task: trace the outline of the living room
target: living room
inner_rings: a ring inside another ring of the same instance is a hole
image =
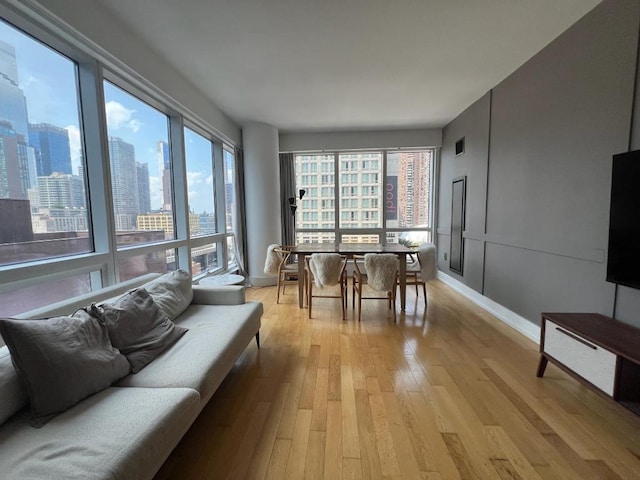
[[[225,476],[234,473],[251,458],[226,458],[234,452],[219,444],[225,442],[266,456],[262,476],[301,467],[287,464],[302,445],[306,456],[322,443],[323,458],[306,457],[305,467],[321,462],[320,477],[329,473],[330,436],[342,446],[341,475],[346,475],[356,458],[363,465],[369,439],[380,453],[389,445],[395,460],[375,471],[371,466],[357,470],[363,478],[387,475],[406,478],[412,470],[403,470],[401,423],[421,409],[411,392],[393,399],[385,389],[402,384],[405,392],[431,388],[440,404],[463,405],[441,386],[481,384],[489,379],[520,408],[512,411],[484,389],[459,389],[473,396],[489,395],[510,414],[498,419],[498,407],[477,408],[466,431],[458,421],[474,409],[468,405],[455,412],[441,408],[423,423],[440,427],[439,440],[422,431],[425,450],[451,460],[415,468],[429,478],[465,478],[490,478],[509,473],[537,478],[632,478],[639,467],[638,417],[557,369],[542,379],[534,379],[542,312],[596,312],[640,328],[640,292],[606,281],[612,155],[640,148],[638,49],[640,6],[636,0],[595,1],[570,27],[504,77],[461,106],[459,113],[439,126],[340,128],[318,131],[279,129],[262,118],[240,123],[192,84],[187,71],[179,71],[145,42],[100,2],[73,1],[3,2],[3,16],[42,40],[54,36],[92,48],[115,77],[130,76],[139,86],[153,86],[148,95],[168,95],[171,104],[182,107],[230,144],[244,149],[247,222],[248,274],[255,286],[271,281],[262,272],[267,246],[280,238],[280,208],[265,209],[262,205],[281,205],[277,155],[282,152],[310,152],[432,147],[438,149],[434,187],[436,194],[432,240],[437,246],[439,280],[429,285],[428,307],[410,291],[405,321],[393,326],[384,308],[370,307],[370,324],[342,326],[335,320],[339,307],[328,301],[322,304],[314,327],[288,290],[283,305],[276,304],[274,287],[248,289],[248,298],[264,302],[262,352],[249,348],[211,403],[226,414],[239,414],[237,428],[211,406],[201,416],[223,440],[210,439],[205,426],[195,427],[161,471],[159,479],[175,477],[185,468],[184,478],[213,477],[216,467],[201,450],[195,457],[198,464],[188,471],[189,448],[212,448]],[[466,185],[463,269],[450,269],[452,182],[463,177]],[[400,351],[434,364],[428,387],[416,387],[397,364]],[[310,376],[327,390],[338,389],[321,409],[343,409],[326,417],[344,421],[318,428]],[[0,283],[22,287],[34,283],[38,270],[0,273]],[[362,340],[350,340],[345,354],[345,335],[356,334],[359,328],[368,335],[369,354],[358,357],[354,350]],[[349,423],[369,388],[371,422]],[[511,439],[490,428],[475,431],[477,415],[485,427],[505,424]],[[489,437],[491,446],[501,445],[500,455],[472,445]],[[466,374],[454,366],[488,360],[486,364]],[[366,370],[365,359],[372,359],[379,385],[366,384],[375,374]],[[523,418],[540,427],[535,435],[530,428],[517,429]],[[374,417],[400,405],[402,416]],[[430,328],[437,329],[435,350],[425,335]],[[355,373],[346,359],[356,357],[363,372]],[[282,424],[272,425],[272,409],[281,413]],[[351,435],[359,438],[359,450],[349,450]],[[252,440],[250,424],[260,425],[260,435]],[[248,388],[250,400],[240,401],[242,388]],[[398,376],[390,379],[379,373],[386,368]],[[344,383],[350,378],[357,387],[350,393]],[[374,429],[367,435],[357,431],[365,425]],[[314,432],[299,443],[300,431]],[[303,360],[302,366],[290,362],[297,356]],[[404,336],[391,329],[407,327]],[[561,461],[549,445],[566,457]],[[523,455],[528,445],[536,454]],[[261,441],[270,437],[270,449]],[[333,384],[340,373],[343,383]],[[532,446],[524,439],[533,434]]]

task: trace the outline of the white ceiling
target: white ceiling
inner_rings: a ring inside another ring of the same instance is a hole
[[[128,0],[98,0],[139,35],[141,39],[189,78],[227,114],[241,125],[252,120],[268,123],[283,131],[311,131],[442,127],[534,55],[596,5],[599,0]]]

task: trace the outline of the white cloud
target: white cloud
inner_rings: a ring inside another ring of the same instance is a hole
[[[212,185],[213,183],[213,175],[211,175],[206,178],[206,184],[208,185]]]
[[[110,101],[105,104],[107,123],[109,129],[117,130],[125,128],[130,130],[134,133],[137,133],[143,125],[139,120],[133,118],[133,114],[137,111],[128,109],[121,104],[115,101]]]
[[[203,174],[202,172],[192,171],[188,171],[187,174],[187,181],[189,186],[191,186],[203,183]]]
[[[152,209],[158,209],[162,206],[163,200],[162,192],[161,187],[161,182],[159,177],[149,175],[149,179],[150,201]]]
[[[67,130],[69,137],[71,155],[72,171],[76,175],[78,172],[78,167],[80,167],[82,163],[82,154],[80,132],[77,126],[73,125],[68,125],[65,129]]]

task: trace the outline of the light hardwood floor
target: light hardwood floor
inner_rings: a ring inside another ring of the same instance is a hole
[[[275,287],[247,290],[247,298],[265,303],[260,351],[253,341],[157,475],[156,479],[240,479],[285,478],[368,479],[387,478],[410,479],[640,479],[640,417],[576,381],[550,364],[543,380],[535,377],[539,346],[490,315],[437,280],[428,284],[429,307],[408,288],[407,311],[394,323],[384,301],[365,301],[360,325],[349,307],[347,320],[342,322],[339,299],[314,300],[314,319],[308,320],[306,309],[298,309],[295,288],[289,288],[278,306]]]

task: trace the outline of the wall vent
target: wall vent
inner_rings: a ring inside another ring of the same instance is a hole
[[[462,138],[455,142],[455,155],[457,156],[463,154],[465,150],[465,139],[463,136]]]

